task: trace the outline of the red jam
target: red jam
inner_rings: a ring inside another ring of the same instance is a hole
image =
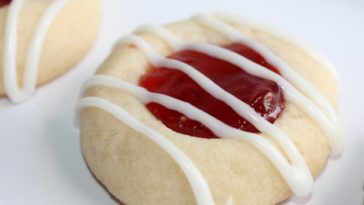
[[[10,4],[12,0],[0,0],[0,7],[6,6]]]
[[[278,118],[284,107],[284,102],[283,91],[275,82],[257,77],[249,74],[241,69],[225,61],[217,59],[201,53],[189,50],[185,50],[171,54],[168,58],[181,61],[190,65],[202,73],[225,90],[251,106],[266,119],[272,123]],[[140,78],[140,85],[150,91],[165,94],[189,103],[231,126],[242,130],[257,133],[258,131],[255,127],[240,116],[236,112],[223,102],[213,97],[203,89],[192,79],[182,72],[164,67],[151,67],[147,73]],[[210,130],[198,121],[188,119],[186,116],[176,111],[168,109],[156,103],[150,103],[146,105],[149,111],[167,127],[177,132],[197,137],[206,138],[218,138]],[[279,74],[277,69],[271,65],[259,54],[245,45],[234,43],[224,47],[245,57]]]

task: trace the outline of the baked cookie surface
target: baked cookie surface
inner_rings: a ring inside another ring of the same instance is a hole
[[[90,49],[95,42],[100,28],[101,18],[102,0],[66,0],[64,6],[56,15],[46,32],[40,56],[36,82],[37,85],[43,84],[52,80],[68,70],[78,63],[82,58]],[[33,38],[37,35],[36,30],[43,16],[52,3],[56,3],[52,0],[43,0],[39,1],[31,0],[23,0],[22,6],[18,16],[18,22],[16,30],[17,39],[16,42],[16,72],[19,88],[23,86],[24,70],[27,60],[28,52]],[[6,95],[4,85],[4,44],[6,29],[6,23],[10,7],[16,1],[12,1],[10,5],[4,6],[0,8],[0,66],[0,92],[0,96]]]
[[[127,205],[150,204],[168,205],[175,204],[181,205],[197,203],[191,186],[184,173],[173,158],[165,151],[141,132],[137,131],[104,110],[96,108],[84,108],[80,114],[80,132],[82,151],[90,168],[95,175],[115,197]],[[290,188],[277,169],[268,158],[253,146],[245,141],[236,139],[204,139],[184,135],[169,129],[149,112],[144,103],[134,95],[124,91],[104,86],[94,86],[87,90],[85,96],[93,96],[105,99],[122,108],[138,120],[162,135],[183,151],[200,171],[210,190],[215,204],[226,204],[230,201],[234,204],[275,204],[287,198],[292,194]],[[337,81],[325,64],[299,45],[294,42],[260,27],[242,21],[225,18],[220,18],[223,22],[252,38],[260,42],[283,60],[300,75],[317,89],[335,108],[337,104]],[[274,125],[287,134],[300,152],[313,176],[317,176],[320,171],[325,167],[330,153],[330,145],[327,135],[318,123],[298,106],[287,100],[284,110]],[[111,76],[137,86],[141,76],[147,72],[149,67],[149,61],[142,50],[131,44],[121,43],[115,47],[113,52],[96,73]],[[187,42],[207,42],[214,45],[225,45],[232,43],[230,39],[193,18],[168,25],[165,27],[179,38]],[[145,40],[155,50],[165,56],[169,55],[174,52],[169,44],[164,40],[155,35],[140,31],[137,35]],[[270,136],[259,134],[263,137],[279,147],[276,141]]]

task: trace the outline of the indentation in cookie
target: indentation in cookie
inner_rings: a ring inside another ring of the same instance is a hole
[[[209,78],[225,90],[251,106],[257,112],[267,120],[272,123],[278,118],[284,107],[284,101],[283,92],[276,82],[251,75],[240,68],[225,61],[195,51],[187,50],[183,50],[170,55],[169,58],[181,61],[193,67]],[[146,74],[140,78],[140,85],[153,92],[162,93],[184,101],[189,103],[231,126],[245,131],[254,132],[259,132],[256,128],[223,102],[213,97],[183,72],[165,67],[151,67]],[[199,122],[189,119],[185,116],[177,111],[171,110],[156,103],[150,103],[146,105],[148,109],[155,117],[163,122],[169,128],[177,132],[197,137],[206,138],[218,138],[209,129]],[[259,54],[245,45],[239,43],[234,43],[223,47],[245,57],[279,74],[277,69],[271,65]]]

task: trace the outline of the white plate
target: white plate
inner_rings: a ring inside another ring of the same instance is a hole
[[[258,0],[242,1],[226,0],[222,1],[214,0],[185,0],[181,1],[147,0],[105,0],[105,15],[103,29],[99,41],[88,57],[75,68],[55,81],[39,89],[32,99],[20,105],[11,105],[5,100],[0,100],[0,204],[41,204],[116,204],[90,174],[82,158],[79,147],[78,132],[73,128],[74,109],[80,84],[95,71],[97,67],[109,53],[113,42],[118,38],[139,25],[149,23],[163,23],[183,18],[202,11],[214,11],[231,12],[251,20],[266,24],[289,35],[313,45],[324,53],[339,70],[342,86],[341,111],[346,143],[344,155],[338,160],[330,160],[327,167],[316,182],[312,197],[305,199],[292,199],[285,204],[291,205],[296,204],[319,205],[325,204],[338,205],[346,204],[359,205],[363,203],[364,161],[364,113],[363,109],[364,69],[364,1],[357,0],[339,1],[306,1],[272,0],[268,1]]]

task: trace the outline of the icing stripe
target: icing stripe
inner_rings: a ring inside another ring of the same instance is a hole
[[[310,57],[315,59],[324,65],[325,65],[325,67],[330,73],[337,82],[340,80],[338,72],[331,62],[329,62],[327,58],[320,52],[306,43],[299,40],[283,34],[274,30],[270,28],[265,25],[260,25],[259,23],[255,22],[254,23],[254,28],[265,30],[274,35],[278,36],[278,35],[294,43],[305,50]],[[217,13],[211,13],[209,14],[201,14],[203,15],[213,17],[217,20],[238,24],[245,21],[245,20],[237,16],[229,14]],[[255,41],[260,44],[260,42],[255,40],[256,39],[250,39],[254,41]],[[233,29],[238,30],[231,26],[230,26]],[[200,14],[201,15],[197,15],[197,17],[202,15]],[[273,53],[275,56],[274,52]]]
[[[182,50],[185,45],[185,42],[178,38],[167,29],[162,27],[163,26],[151,25],[145,25],[138,28],[134,31],[135,33],[140,32],[152,33],[153,34],[161,38],[168,43],[169,47],[170,45],[174,51],[181,50]]]
[[[204,178],[198,169],[186,154],[185,154],[176,146],[166,138],[157,132],[153,129],[145,125],[125,111],[124,109],[104,99],[96,97],[85,97],[79,101],[77,108],[77,116],[79,116],[79,112],[84,108],[93,107],[101,109],[109,113],[127,125],[141,133],[157,144],[171,156],[178,164],[185,174],[192,188],[195,195],[196,199],[198,205],[214,205],[213,199],[210,192],[209,188]]]
[[[12,102],[17,103],[28,99],[34,92],[37,82],[39,64],[46,35],[49,28],[54,20],[60,12],[67,4],[69,0],[56,0],[51,2],[42,16],[36,27],[30,43],[30,46],[27,52],[25,68],[24,67],[23,88],[19,88],[17,76],[17,62],[16,58],[17,48],[17,28],[21,9],[24,3],[24,0],[14,0],[9,7],[5,31],[4,46],[3,68],[4,76],[4,86],[6,94]]]
[[[266,156],[270,160],[280,173],[294,193],[298,196],[303,196],[309,194],[313,184],[313,179],[308,170],[303,159],[300,159],[300,154],[287,151],[287,145],[284,143],[290,143],[294,146],[291,141],[287,139],[288,142],[277,141],[288,155],[289,159],[292,163],[292,166],[273,144],[259,135],[237,129],[226,124],[207,113],[185,102],[167,95],[151,92],[144,88],[126,82],[111,76],[101,75],[96,75],[85,82],[81,90],[81,94],[84,94],[88,88],[96,86],[105,86],[114,88],[128,92],[132,94],[142,102],[146,104],[151,102],[155,102],[164,106],[170,109],[175,110],[185,115],[189,118],[198,121],[202,123],[216,135],[222,138],[231,138],[243,140],[252,145]]]

